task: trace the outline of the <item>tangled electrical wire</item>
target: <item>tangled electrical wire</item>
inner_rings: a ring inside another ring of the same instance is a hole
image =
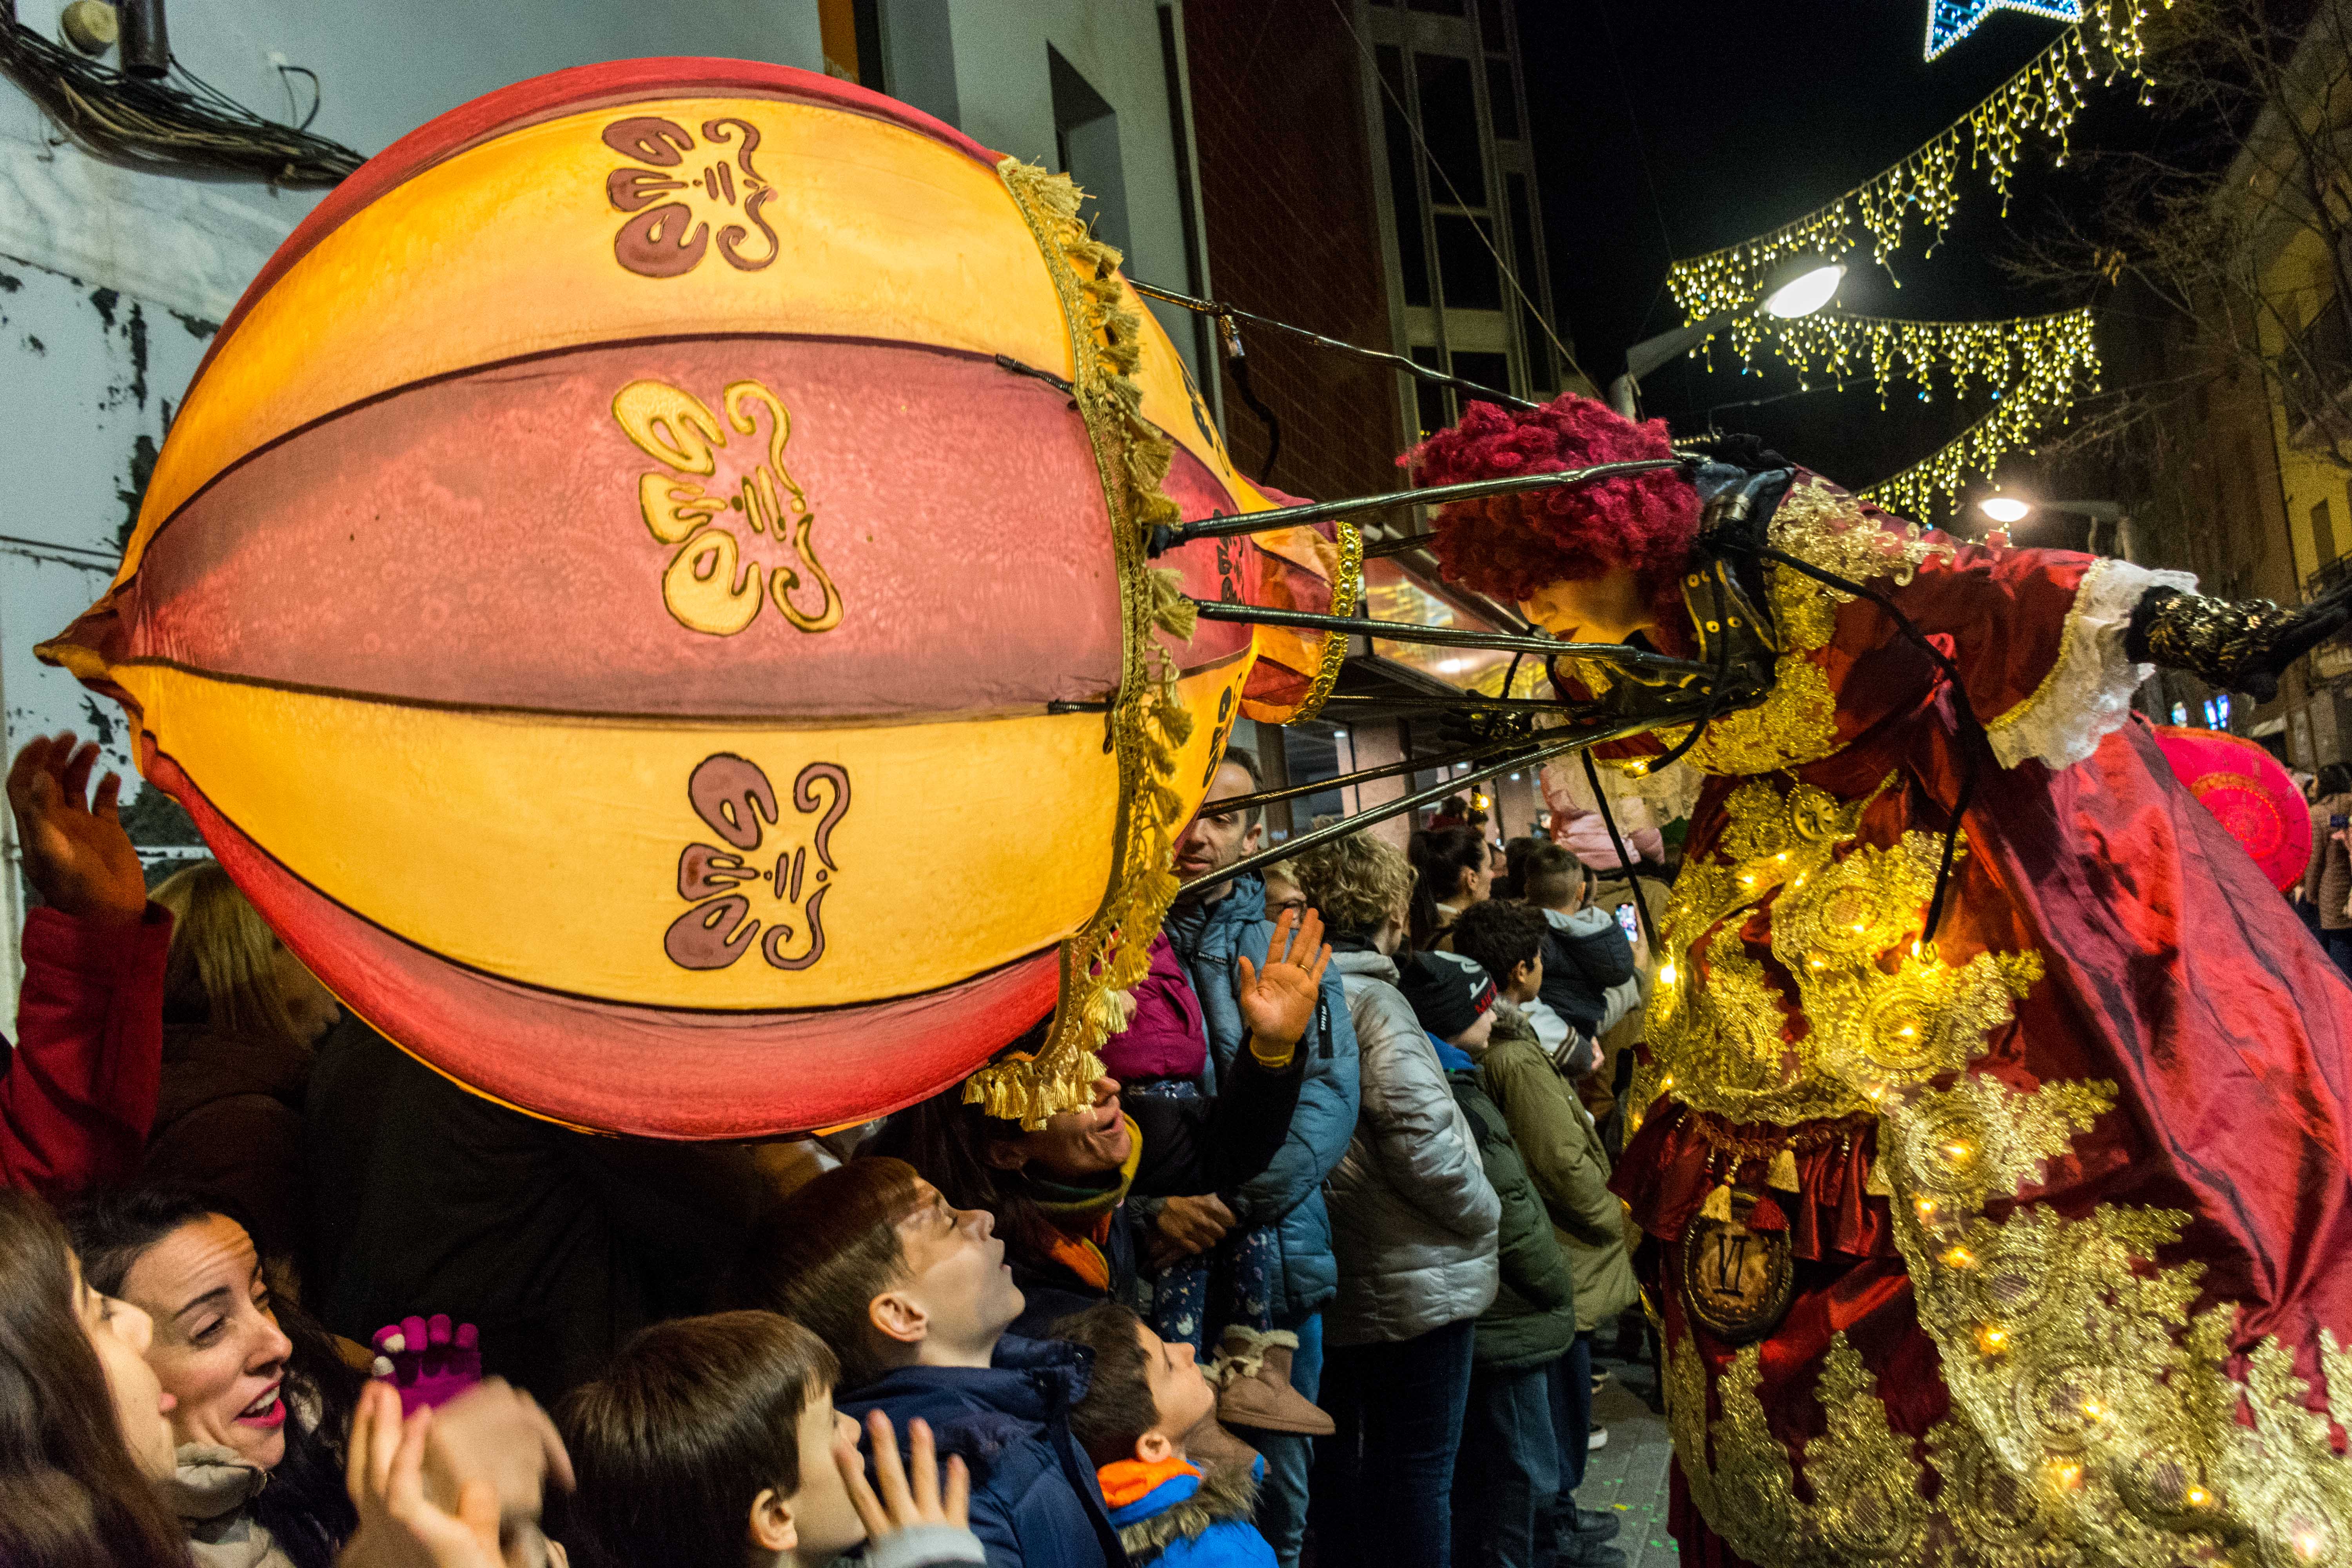
[[[324,188],[338,184],[365,162],[362,154],[343,145],[258,116],[173,61],[167,78],[145,79],[95,63],[12,19],[0,28],[0,71],[24,89],[73,142],[94,155],[130,167],[163,173],[208,172],[249,177],[287,188]]]

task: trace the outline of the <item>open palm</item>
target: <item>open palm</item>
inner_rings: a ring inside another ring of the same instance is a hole
[[[147,902],[143,876],[137,854],[119,822],[118,806],[121,781],[111,771],[102,777],[92,798],[84,795],[100,753],[96,743],[78,743],[72,731],[34,738],[16,756],[7,777],[7,794],[15,814],[26,877],[47,904],[68,914],[126,924],[141,919]]]
[[[1323,925],[1318,911],[1312,909],[1284,910],[1269,938],[1263,969],[1244,954],[1237,956],[1237,1005],[1250,1033],[1261,1041],[1295,1044],[1302,1038],[1313,1015],[1332,950],[1322,942]]]

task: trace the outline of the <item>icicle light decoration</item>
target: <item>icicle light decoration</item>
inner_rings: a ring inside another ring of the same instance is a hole
[[[2093,10],[2093,23],[2071,27],[1978,105],[1895,165],[1801,218],[1735,246],[1672,264],[1667,282],[1686,320],[1694,322],[1725,311],[1739,313],[1761,296],[1765,279],[1781,261],[1815,253],[1834,260],[1859,247],[1864,232],[1871,237],[1873,260],[1883,267],[1904,243],[1907,226],[1914,219],[1931,235],[1928,250],[1941,239],[1957,207],[1961,168],[1979,171],[2005,201],[2028,137],[2056,142],[2058,162],[2065,158],[2068,132],[2094,82],[2111,82],[2119,75],[2139,79],[2149,0],[2105,0]]]
[[[2053,422],[2062,423],[2079,392],[2099,390],[2100,363],[2090,338],[2086,310],[2040,320],[2056,323],[2080,317],[2079,336],[2063,339],[2068,347],[2052,346],[2012,361],[2017,373],[2005,385],[1993,387],[1993,408],[1952,441],[1921,461],[1860,492],[1864,497],[1894,512],[1921,521],[1928,521],[1937,505],[1952,506],[1970,473],[1990,473],[1997,460],[2007,451],[2027,447]]]

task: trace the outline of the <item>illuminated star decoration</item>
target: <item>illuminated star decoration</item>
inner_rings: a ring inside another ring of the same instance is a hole
[[[2053,20],[2078,23],[2084,18],[2081,0],[1928,0],[1928,19],[1924,58],[1930,61],[1970,34],[1994,10],[2007,8]]]

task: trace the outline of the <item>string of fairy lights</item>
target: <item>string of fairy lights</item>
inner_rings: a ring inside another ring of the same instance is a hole
[[[1957,395],[1976,386],[2000,400],[2015,385],[2095,385],[2101,368],[2088,307],[2039,316],[1985,321],[1922,321],[1854,314],[1831,309],[1788,320],[1769,319],[1756,348],[1768,350],[1801,376],[1806,386],[1823,379],[1839,388],[1865,380],[1875,389],[1883,411],[1897,383],[1908,384],[1920,402],[1931,400],[1941,389]]]
[[[1787,259],[1814,255],[1834,261],[1860,247],[1863,234],[1870,236],[1873,260],[1883,268],[1902,247],[1913,221],[1930,236],[1928,252],[1942,237],[1959,202],[1963,169],[1979,174],[2006,204],[2013,176],[2030,138],[2053,143],[2063,163],[2070,130],[2094,85],[2137,73],[2144,56],[2147,0],[2107,0],[2087,22],[2069,28],[1979,104],[1906,158],[1817,209],[1763,235],[1670,266],[1667,286],[1689,321],[1725,312],[1741,315],[1762,296],[1765,278]]]
[[[2053,421],[2063,422],[2087,377],[2089,390],[2097,391],[2098,364],[2095,350],[2072,362],[2053,353],[2021,361],[2022,374],[1997,395],[1990,411],[1943,447],[1904,470],[1861,491],[1861,495],[1900,515],[1923,520],[1931,516],[1937,505],[1953,506],[1970,473],[1989,473],[1999,458],[2008,451],[2029,447]]]
[[[1729,315],[1721,335],[1744,364],[1767,351],[1806,377],[1826,376],[1840,387],[1866,374],[1885,408],[1895,383],[1909,383],[1922,400],[1934,396],[1939,381],[1956,394],[1980,384],[1992,398],[1992,409],[1939,450],[1864,492],[1891,510],[1926,518],[1937,504],[1953,505],[1970,473],[1988,472],[2004,453],[2029,445],[2053,420],[2062,420],[2076,397],[2099,387],[2100,366],[2087,309],[1984,323],[1923,321],[1824,311],[1783,321],[1759,310],[1768,278],[1797,258],[1844,260],[1868,242],[1872,259],[1900,287],[1889,261],[1916,232],[1927,235],[1926,255],[1942,241],[1962,195],[1965,172],[1980,177],[2007,205],[2014,176],[2030,143],[2046,143],[2063,164],[2071,129],[2093,89],[2123,79],[2137,81],[2146,102],[2145,56],[2151,0],[2084,0],[2083,17],[1977,105],[1903,160],[1832,201],[1764,235],[1671,266],[1667,285],[1688,321]],[[1930,58],[1937,50],[1931,13]]]

